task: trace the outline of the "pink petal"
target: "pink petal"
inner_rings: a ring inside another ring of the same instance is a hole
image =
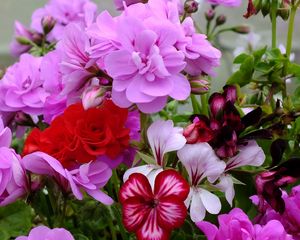
[[[239,148],[239,154],[232,158],[227,162],[227,166],[226,169],[227,171],[231,169],[239,167],[248,165],[251,166],[258,166],[262,165],[265,159],[265,155],[262,149],[258,145],[255,141],[249,141],[247,145]]]
[[[161,199],[167,197],[174,197],[180,200],[184,201],[187,197],[189,193],[190,189],[189,185],[185,180],[179,173],[174,170],[169,169],[171,170],[166,170],[158,174],[155,181],[154,194],[157,198]]]
[[[173,82],[174,80],[173,89],[169,95],[173,98],[177,100],[186,100],[189,96],[191,92],[191,87],[189,81],[181,74],[177,74],[179,75],[173,75],[172,78]]]
[[[156,98],[152,101],[148,103],[137,103],[138,109],[145,113],[154,113],[158,112],[163,109],[167,102],[167,98],[166,96],[164,97],[158,97]]]
[[[119,192],[119,197],[120,201],[122,204],[128,199],[134,197],[139,197],[143,198],[152,199],[153,195],[151,187],[148,180],[143,174],[138,173],[134,173],[130,175],[128,180],[123,184]]]
[[[218,229],[217,227],[209,222],[203,221],[199,221],[201,222],[196,223],[197,227],[207,236],[207,240],[215,240],[216,234],[217,236]]]

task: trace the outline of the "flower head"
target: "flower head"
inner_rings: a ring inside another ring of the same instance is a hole
[[[68,240],[74,240],[74,238],[69,231],[65,230],[67,229],[59,228],[49,229],[48,227],[44,226],[39,226],[34,228],[30,231],[30,232],[28,236],[20,236],[15,239],[18,240],[55,240],[59,239]]]
[[[130,130],[125,127],[128,114],[127,109],[122,109],[114,105],[111,100],[106,100],[100,107],[96,108],[84,109],[81,103],[75,104],[68,107],[63,114],[55,118],[52,122],[49,128],[42,131],[34,129],[25,142],[24,151],[24,155],[37,151],[41,151],[46,153],[57,159],[66,167],[71,167],[78,164],[87,163],[96,159],[98,156],[105,155],[113,159],[117,158],[129,145],[129,134]]]
[[[252,224],[248,217],[241,209],[235,208],[227,214],[223,214],[218,217],[219,224],[219,228],[212,224],[206,221],[198,222],[197,225],[200,230],[202,230],[209,240],[218,240],[235,239],[246,240],[250,239],[263,240],[267,239],[284,240],[291,240],[293,239],[291,235],[288,235],[280,222],[276,220],[272,220],[263,226],[257,224],[255,225]]]
[[[83,190],[92,197],[97,200],[104,204],[109,205],[113,203],[112,199],[100,190],[108,181],[111,176],[112,172],[108,165],[99,160],[97,160],[68,169],[62,166],[60,162],[56,159],[45,153],[41,152],[35,152],[25,156],[22,161],[23,164],[26,169],[27,170],[35,174],[46,175],[53,177],[56,181],[64,190],[67,193],[71,191],[77,199],[82,200],[83,196],[81,190]]]
[[[35,57],[28,54],[24,54],[20,57],[20,61],[9,67],[6,73],[0,83],[0,110],[2,111],[11,112],[22,111],[26,113],[35,115],[42,114],[44,104],[48,94],[42,87],[43,82],[40,76],[40,70],[41,58]]]
[[[123,208],[123,223],[127,230],[131,232],[135,232],[138,239],[148,240],[153,239],[168,239],[172,230],[181,226],[186,218],[187,212],[184,202],[188,195],[189,191],[188,183],[184,180],[180,174],[173,170],[165,170],[157,175],[155,180],[154,189],[152,189],[148,180],[144,175],[137,173],[130,175],[129,179],[124,183],[119,192],[119,198]]]
[[[218,179],[220,175],[224,172],[226,164],[218,158],[215,154],[214,150],[206,143],[199,143],[195,144],[188,144],[183,147],[177,154],[179,159],[182,163],[186,169],[189,175],[190,182],[191,188],[189,197],[186,203],[188,207],[190,204],[190,211],[191,219],[196,222],[203,220],[207,211],[213,214],[217,214],[221,209],[221,203],[218,197],[198,185],[206,178],[212,183]]]

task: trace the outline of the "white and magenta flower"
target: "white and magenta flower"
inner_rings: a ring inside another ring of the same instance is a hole
[[[215,182],[225,170],[226,164],[222,161],[216,156],[214,151],[209,144],[205,143],[198,143],[196,144],[188,144],[183,147],[177,154],[180,160],[186,169],[188,173],[190,181],[191,188],[190,193],[185,205],[190,206],[190,214],[192,221],[197,222],[203,220],[207,211],[212,214],[217,214],[221,209],[221,203],[218,197],[214,194],[208,191],[199,185],[205,178],[211,183]]]
[[[149,142],[155,161],[155,164],[144,165],[136,167],[131,168],[126,171],[123,177],[124,183],[132,173],[140,173],[144,175],[149,179],[151,186],[153,186],[155,177],[161,172],[166,164],[164,160],[164,155],[169,152],[178,150],[182,148],[185,144],[186,140],[182,134],[183,133],[183,129],[179,127],[174,127],[174,123],[170,120],[166,121],[161,120],[157,120],[151,124],[147,131],[148,142]]]
[[[187,210],[184,203],[189,193],[189,186],[188,184],[179,173],[173,170],[165,170],[157,175],[155,181],[154,188],[152,188],[148,180],[144,175],[137,173],[130,175],[129,179],[124,183],[119,192],[119,198],[122,205],[123,219],[124,225],[129,232],[134,232],[139,240],[168,239],[172,230],[179,227],[183,224],[187,214]]]
[[[59,228],[49,229],[48,227],[44,226],[39,226],[34,228],[30,231],[30,232],[28,236],[20,236],[15,239],[18,240],[55,240],[59,239],[68,240],[74,240],[74,238],[71,234],[70,232],[63,228]]]

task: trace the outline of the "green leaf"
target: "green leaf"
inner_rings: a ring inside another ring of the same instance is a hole
[[[155,166],[156,162],[153,157],[150,156],[139,151],[137,153],[143,161],[144,161],[148,164],[154,164]]]
[[[300,66],[299,64],[291,63],[288,65],[288,73],[297,76],[295,77],[300,77]]]
[[[75,239],[76,240],[88,240],[90,239],[82,234],[75,234],[73,235]]]
[[[265,47],[254,52],[253,51],[254,61],[256,63],[260,62],[263,56],[266,52],[267,48],[267,46],[265,46]]]
[[[23,202],[19,201],[5,207],[0,208],[0,239],[3,240],[7,240],[11,238],[12,237],[16,237],[22,235],[27,235],[27,234],[31,228],[32,223],[31,223],[33,212],[32,214],[32,209]]]
[[[236,64],[240,64],[244,62],[245,60],[249,55],[245,53],[243,53],[239,55],[235,58],[233,63]]]

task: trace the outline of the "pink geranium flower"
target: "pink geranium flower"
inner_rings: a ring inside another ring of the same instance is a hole
[[[62,228],[49,229],[48,227],[44,226],[38,226],[31,230],[28,236],[21,236],[16,238],[16,240],[55,240],[59,239],[66,240],[74,240],[74,238],[69,231],[66,230]]]
[[[132,174],[120,189],[119,196],[120,201],[123,207],[123,223],[127,230],[131,232],[135,232],[137,237],[139,240],[168,239],[172,230],[181,226],[186,218],[187,212],[184,202],[188,195],[189,191],[189,186],[188,184],[179,173],[173,170],[167,170],[158,174],[155,180],[154,190],[152,188],[148,180],[144,175],[137,173]]]

